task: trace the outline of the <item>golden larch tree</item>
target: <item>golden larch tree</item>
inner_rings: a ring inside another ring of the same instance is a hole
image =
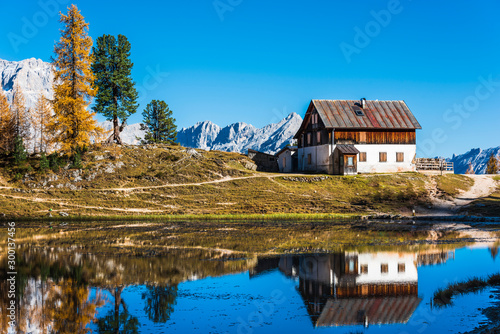
[[[0,152],[5,153],[11,152],[13,148],[14,138],[14,122],[8,101],[3,90],[0,87],[0,148]]]
[[[54,50],[56,56],[52,60],[54,67],[54,98],[53,109],[55,114],[50,128],[54,134],[54,142],[58,144],[62,150],[66,152],[87,146],[91,144],[91,140],[99,138],[103,134],[103,129],[99,127],[94,117],[95,114],[86,109],[97,92],[93,86],[94,78],[91,68],[92,61],[91,56],[92,39],[88,34],[88,25],[75,5],[70,5],[67,15],[60,13],[60,22],[65,26],[61,31],[61,37]]]
[[[469,162],[468,168],[466,172],[464,173],[467,174],[475,174],[475,172],[471,162]]]
[[[50,151],[51,145],[50,145],[52,138],[52,133],[49,129],[49,125],[51,121],[52,111],[50,103],[48,99],[41,93],[38,99],[32,115],[33,117],[34,138],[33,143],[34,147],[33,152],[46,152]]]
[[[12,103],[10,107],[10,111],[13,119],[14,134],[14,138],[18,136],[22,138],[25,144],[29,141],[31,136],[30,129],[30,123],[29,116],[30,114],[26,107],[24,95],[18,83],[16,82],[13,89],[13,96]]]

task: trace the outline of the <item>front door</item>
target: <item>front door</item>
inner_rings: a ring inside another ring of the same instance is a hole
[[[356,155],[350,155],[347,154],[343,155],[344,175],[353,175],[357,174],[357,162]]]

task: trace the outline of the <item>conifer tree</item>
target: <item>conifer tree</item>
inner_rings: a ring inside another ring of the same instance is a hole
[[[50,149],[51,133],[49,130],[49,126],[51,119],[51,109],[49,101],[41,92],[38,99],[34,110],[33,117],[34,139],[34,152],[46,152]]]
[[[18,135],[18,136],[15,137],[14,144],[14,149],[13,154],[15,162],[18,166],[22,163],[27,160],[27,154],[25,146],[22,137]]]
[[[495,157],[494,153],[492,153],[487,164],[486,173],[489,174],[497,174],[499,170],[499,162],[497,158]]]
[[[8,101],[3,91],[0,87],[0,148],[0,152],[5,153],[10,153],[13,149],[15,135],[14,134],[14,122]]]
[[[50,168],[50,164],[45,152],[43,151],[42,150],[40,161],[40,170],[43,174],[44,173]]]
[[[104,131],[98,125],[93,113],[86,110],[97,91],[93,86],[94,76],[91,70],[91,54],[92,40],[88,33],[88,26],[76,5],[70,5],[67,15],[61,14],[60,21],[64,26],[61,32],[61,38],[54,48],[55,56],[52,60],[54,67],[54,100],[53,107],[55,115],[51,124],[51,128],[54,133],[54,142],[58,143],[63,151],[68,152],[78,148],[88,146],[93,138],[98,139]]]
[[[143,124],[141,124],[141,130],[146,130],[145,139],[141,142],[146,143],[158,143],[175,144],[177,132],[176,129],[175,120],[172,116],[172,112],[164,101],[154,100],[150,103],[149,103],[143,113]]]
[[[114,142],[121,144],[120,132],[122,132],[126,124],[128,117],[136,112],[138,107],[137,100],[138,95],[131,77],[131,71],[133,64],[130,59],[130,54],[131,46],[128,40],[125,36],[119,34],[117,38],[111,35],[104,35],[98,38],[96,42],[97,46],[93,48],[93,61],[92,68],[95,78],[94,84],[98,89],[95,106],[93,108],[94,112],[104,115],[106,119],[113,122],[113,132],[107,141],[109,143]]]

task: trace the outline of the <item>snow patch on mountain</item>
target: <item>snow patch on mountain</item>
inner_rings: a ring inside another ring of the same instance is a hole
[[[249,124],[240,122],[229,125],[223,128],[209,121],[200,122],[190,127],[181,129],[177,135],[177,140],[180,145],[188,147],[198,148],[206,150],[217,150],[231,152],[247,153],[248,149],[252,149],[271,154],[275,154],[283,147],[292,143],[293,137],[298,130],[302,122],[302,118],[297,113],[292,113],[277,123],[270,124],[262,128],[257,128]]]
[[[140,123],[135,123],[130,125],[126,125],[120,135],[123,143],[129,145],[139,145],[141,141],[144,137],[146,131],[140,129]],[[110,136],[112,132],[113,128],[113,123],[111,121],[99,122],[99,124],[106,132],[106,138]]]
[[[54,92],[52,85],[54,76],[51,64],[43,61],[40,59],[31,58],[20,61],[9,61],[0,59],[0,81],[1,87],[4,91],[9,102],[12,103],[14,84],[18,83],[24,95],[27,108],[34,108],[41,92],[47,98],[52,100]]]
[[[454,170],[456,174],[463,174],[467,171],[470,162],[476,174],[485,174],[488,161],[491,155],[494,154],[497,158],[500,157],[500,146],[483,150],[479,148],[475,148],[463,154],[457,155],[453,155],[453,157],[446,160],[454,163]]]

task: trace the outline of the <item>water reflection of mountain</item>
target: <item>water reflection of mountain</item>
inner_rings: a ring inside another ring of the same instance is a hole
[[[406,323],[422,300],[418,296],[418,265],[424,265],[442,263],[452,256],[454,252],[438,252],[398,253],[394,252],[370,253],[344,252],[346,253],[313,255],[283,256],[279,259],[278,266],[280,271],[288,277],[298,278],[299,284],[298,289],[305,303],[314,326],[331,326],[383,324]],[[267,260],[267,266],[257,265],[269,269],[271,261]]]

